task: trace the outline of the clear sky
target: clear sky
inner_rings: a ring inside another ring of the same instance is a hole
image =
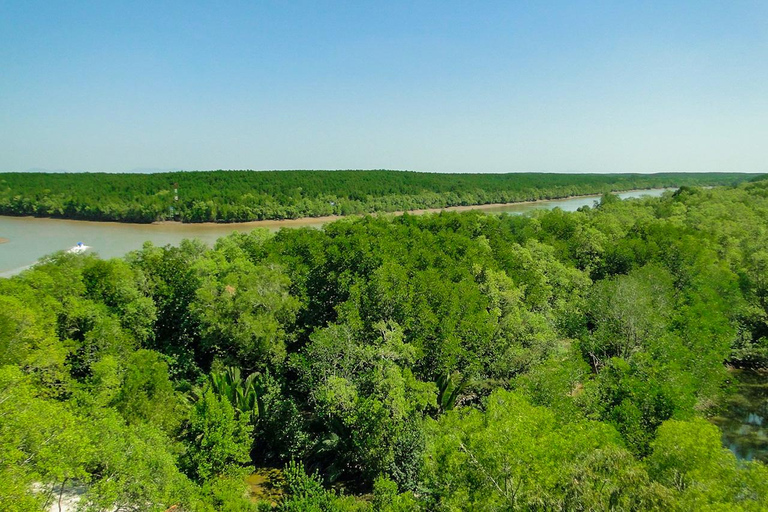
[[[305,169],[382,168],[456,172],[552,171],[557,172],[768,171],[768,1],[639,1],[367,2],[271,1],[213,2],[182,1],[116,2],[0,0],[0,171],[48,170],[123,171],[142,169]]]

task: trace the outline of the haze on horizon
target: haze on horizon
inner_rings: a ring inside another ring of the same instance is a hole
[[[559,172],[768,171],[768,3],[759,1],[623,2],[416,2],[276,3],[232,2],[215,6],[199,2],[132,2],[128,3],[11,1],[0,4],[0,172],[39,169],[122,172],[139,169],[402,169],[440,172]]]

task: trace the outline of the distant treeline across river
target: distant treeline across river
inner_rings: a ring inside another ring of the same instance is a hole
[[[145,223],[168,220],[187,222],[236,222],[398,211],[456,206],[519,202],[638,189],[670,187],[732,185],[757,178],[757,174],[727,173],[589,174],[516,173],[506,174],[449,174],[378,170],[346,170],[342,171],[217,171],[140,174],[80,173],[0,173],[0,215],[49,217],[82,220]]]

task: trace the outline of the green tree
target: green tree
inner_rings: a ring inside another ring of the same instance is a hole
[[[627,504],[627,508],[646,508],[655,503],[643,489],[648,477],[632,475],[642,471],[621,446],[620,438],[611,427],[596,422],[580,421],[562,424],[549,409],[531,406],[519,395],[497,390],[489,398],[484,412],[474,410],[451,411],[431,426],[426,458],[426,470],[424,483],[430,490],[429,507],[433,509],[460,510],[468,508],[485,510],[518,509],[585,509],[603,503]],[[600,486],[591,481],[582,482],[573,477],[586,471],[594,471],[603,463],[614,464],[602,472],[613,479],[609,485]],[[599,462],[595,458],[596,450],[604,450],[610,457]]]
[[[286,356],[286,326],[294,321],[299,302],[289,294],[290,280],[277,265],[254,265],[242,257],[230,262],[221,257],[221,253],[213,253],[210,258],[198,262],[198,270],[202,278],[202,283],[196,294],[196,299],[191,306],[200,321],[202,345],[211,356],[220,358],[226,363],[238,364],[253,368],[281,362]]]
[[[122,384],[113,404],[129,423],[143,422],[149,422],[171,435],[178,429],[185,416],[185,409],[183,400],[175,391],[169,377],[167,364],[162,356],[156,352],[142,349],[131,354],[123,374]]]
[[[207,480],[215,476],[238,470],[250,461],[251,435],[252,428],[245,417],[237,417],[234,409],[227,399],[216,395],[212,390],[206,390],[195,405],[186,432],[187,449],[183,459],[188,474],[198,480]]]
[[[669,421],[660,427],[656,440],[652,443],[653,451],[648,460],[651,475],[660,482],[680,493],[681,506],[685,509],[712,509],[729,506],[733,506],[743,510],[761,510],[768,506],[768,472],[763,464],[749,463],[740,465],[732,453],[722,446],[719,429],[702,419],[695,419],[690,421]]]

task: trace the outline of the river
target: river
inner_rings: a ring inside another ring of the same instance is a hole
[[[312,218],[282,221],[267,221],[237,224],[192,224],[170,223],[143,224],[79,221],[44,218],[0,216],[0,240],[8,240],[0,245],[0,277],[9,277],[28,267],[45,255],[72,247],[80,241],[104,258],[120,257],[133,250],[140,249],[146,240],[160,246],[169,244],[176,245],[183,239],[196,238],[209,244],[234,231],[248,231],[260,226],[275,230],[285,227],[319,227],[331,219],[325,218]],[[601,197],[596,195],[564,199],[503,205],[479,206],[471,208],[492,213],[504,212],[520,214],[537,209],[552,209],[558,207],[566,211],[574,211],[585,205],[591,205]],[[619,193],[622,199],[646,196],[659,196],[667,189],[652,189]]]

